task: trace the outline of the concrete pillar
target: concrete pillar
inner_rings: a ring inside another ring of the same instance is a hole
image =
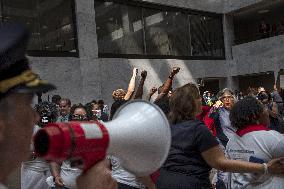
[[[233,68],[229,65],[229,61],[233,60],[232,45],[233,47],[234,41],[234,25],[232,16],[224,14],[223,17],[223,30],[224,38],[225,56],[226,60],[230,60],[228,61],[227,62],[227,68],[229,69],[227,73],[229,74],[229,75],[225,78],[221,80],[220,81],[220,88],[228,88],[234,91],[234,90],[239,89],[239,85],[238,78],[236,77],[232,77],[230,74],[231,72],[232,74]]]
[[[232,16],[231,16],[224,14],[223,17],[223,26],[224,42],[225,52],[225,56],[227,60],[231,60],[233,59],[232,48],[232,47],[234,43],[234,27],[233,20]]]
[[[82,89],[80,92],[82,95],[82,102],[85,103],[90,101],[94,99],[101,99],[101,79],[100,64],[98,58],[98,49],[96,29],[95,15],[94,2],[93,0],[76,0],[77,31],[78,37],[78,45],[80,57],[80,64]]]
[[[128,8],[127,6],[122,6],[122,21],[123,31],[126,36],[130,31],[133,31],[133,26],[129,19],[129,15]]]
[[[239,81],[237,77],[233,77],[229,76],[228,77],[220,79],[219,81],[219,85],[221,90],[224,88],[228,88],[234,91],[234,90],[238,90],[239,88]]]

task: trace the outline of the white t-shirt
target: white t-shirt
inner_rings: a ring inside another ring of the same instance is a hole
[[[130,186],[141,189],[145,189],[146,188],[142,183],[138,182],[135,176],[124,169],[122,167],[119,158],[117,158],[113,156],[109,156],[108,159],[110,159],[112,167],[112,177],[117,180],[117,182]]]
[[[75,189],[77,188],[76,183],[76,178],[83,172],[80,169],[71,167],[71,163],[70,160],[66,160],[62,162],[61,168],[60,175],[63,181],[64,186],[65,186],[69,189]],[[59,116],[57,120],[59,122],[67,122],[69,117],[69,115],[67,115],[63,117],[61,116]]]
[[[48,162],[44,160],[39,158],[34,159],[36,160],[30,160],[22,163],[23,168],[35,171],[40,172],[50,171],[50,167]],[[34,136],[37,132],[37,131],[41,129],[38,125],[35,125],[33,131]],[[34,147],[32,143],[31,144],[30,148],[31,152],[34,150]]]
[[[272,130],[268,131],[261,130],[247,133],[241,137],[236,134],[229,141],[226,148],[226,152],[229,158],[231,159],[247,161],[257,163],[266,163],[272,159],[284,156],[284,135]],[[283,189],[284,185],[284,177],[280,177],[276,176],[266,175],[258,173],[229,173],[229,188],[236,189]]]
[[[66,160],[62,162],[60,175],[63,180],[64,186],[65,186],[69,189],[75,189],[77,188],[76,184],[76,180],[77,178],[82,172],[83,171],[78,168],[75,168],[71,167],[71,165],[70,160]]]

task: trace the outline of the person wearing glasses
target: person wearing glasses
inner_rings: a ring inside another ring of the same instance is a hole
[[[193,83],[189,83],[176,89],[170,99],[170,111],[168,115],[169,122],[171,123],[171,132],[172,140],[170,150],[167,159],[160,170],[160,174],[157,181],[156,188],[159,189],[213,189],[212,188],[209,178],[209,173],[212,168],[228,172],[239,173],[251,173],[275,175],[283,175],[284,171],[284,164],[280,163],[283,159],[276,157],[281,157],[281,155],[268,158],[263,162],[254,163],[244,161],[227,159],[218,142],[216,139],[204,124],[204,123],[196,119],[196,115],[200,113],[202,109],[202,99],[197,85]],[[258,120],[261,124],[264,121]]]
[[[213,106],[207,115],[206,117],[205,115],[204,121],[205,125],[211,130],[213,134],[216,138],[219,143],[221,148],[225,150],[227,143],[231,137],[235,134],[236,130],[231,124],[229,117],[230,111],[235,103],[236,99],[233,92],[229,89],[225,88],[218,93],[218,100]],[[227,173],[221,172],[223,171],[218,171],[213,180],[213,185],[216,185],[216,188],[223,189],[221,188],[225,188],[227,181],[228,183],[227,177]]]
[[[63,188],[64,189],[75,189],[77,188],[76,183],[76,179],[82,172],[81,170],[77,168],[71,167],[71,163],[70,160],[65,160],[66,161],[63,161],[61,167],[59,163],[53,162],[51,164],[51,173],[54,179],[54,184],[52,188],[55,189]],[[88,118],[87,110],[85,106],[81,104],[75,104],[71,107],[69,117],[70,122],[71,121],[89,121],[89,116]]]
[[[70,115],[69,120],[72,121],[89,121],[90,119],[87,113],[87,110],[85,106],[80,103],[78,104],[76,104],[71,107],[70,111]]]

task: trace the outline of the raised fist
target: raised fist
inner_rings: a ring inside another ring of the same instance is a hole
[[[180,68],[178,67],[173,67],[172,72],[171,70],[171,74],[172,76],[177,74],[179,72]]]
[[[150,90],[149,94],[152,95],[158,90],[156,87],[152,87]]]
[[[148,77],[147,76],[147,71],[143,70],[141,73],[141,77],[144,78]]]
[[[136,76],[138,73],[138,68],[133,68],[133,76]]]

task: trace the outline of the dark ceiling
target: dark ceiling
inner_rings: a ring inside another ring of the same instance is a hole
[[[273,14],[274,15],[279,15],[280,19],[284,19],[283,15],[284,13],[284,0],[268,0],[261,3],[256,4],[252,6],[246,7],[245,9],[241,9],[237,11],[230,13],[230,15],[233,15],[234,19],[238,19],[240,20],[244,19],[248,20],[259,20],[262,18],[268,17]]]

